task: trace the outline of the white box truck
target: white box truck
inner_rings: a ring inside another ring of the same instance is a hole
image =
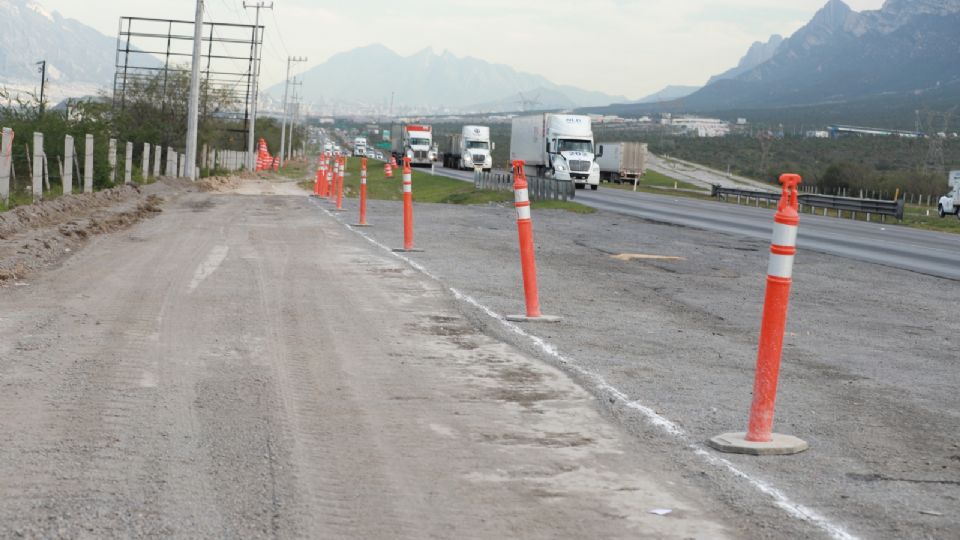
[[[940,198],[938,205],[938,214],[941,218],[948,214],[953,214],[960,218],[960,170],[956,170],[949,173],[948,181],[951,191],[945,196]]]
[[[486,126],[467,125],[462,127],[461,133],[449,136],[443,157],[443,167],[466,170],[479,169],[489,171],[493,168],[493,163],[491,151],[496,148],[490,139],[490,128]]]
[[[367,149],[367,139],[364,137],[355,137],[353,145],[354,149],[353,156],[365,156]]]
[[[432,126],[416,124],[396,124],[390,129],[392,155],[396,158],[398,163],[402,163],[403,157],[410,157],[412,166],[429,166],[437,160],[438,152],[433,140],[433,133]]]
[[[636,181],[646,172],[647,144],[636,142],[613,142],[611,143],[597,143],[597,156],[596,160],[599,166],[601,180],[617,183],[624,181]]]
[[[530,116],[515,117],[512,122],[511,145],[510,154],[512,160],[524,160],[526,169],[526,173],[572,181],[578,189],[588,185],[596,191],[600,182],[600,170],[595,161],[594,144],[591,121],[588,116],[547,113],[542,113]]]

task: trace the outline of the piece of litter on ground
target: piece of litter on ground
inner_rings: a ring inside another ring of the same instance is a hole
[[[943,516],[943,513],[934,511],[926,510],[920,510],[919,513],[921,514],[933,516]]]
[[[649,513],[661,516],[664,516],[671,513],[673,511],[670,509],[653,509],[649,511]]]

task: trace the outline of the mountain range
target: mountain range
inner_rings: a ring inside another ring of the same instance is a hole
[[[298,76],[303,85],[304,100],[318,103],[377,107],[385,112],[393,95],[393,112],[431,109],[439,111],[480,112],[514,111],[525,108],[549,109],[609,104],[626,98],[553,83],[542,76],[518,71],[506,65],[490,63],[473,57],[458,57],[447,51],[438,54],[430,47],[409,56],[402,56],[379,43],[334,55],[327,61],[310,69]],[[284,89],[282,83],[267,90],[273,96],[283,95]],[[342,77],[343,73],[350,73],[351,77]]]
[[[62,17],[58,12],[46,10],[43,6],[32,0],[0,0],[0,82],[14,85],[23,83],[39,86],[40,77],[36,61],[47,60],[47,80],[54,85],[106,85],[113,79],[116,38],[108,37],[76,20]]]
[[[682,102],[616,105],[592,110],[598,112],[636,115],[665,110],[682,110],[694,112],[790,107],[846,103],[859,100],[896,97],[915,98],[929,94],[942,98],[945,93],[960,96],[960,0],[887,0],[880,9],[856,12],[841,0],[830,0],[806,25],[783,41],[776,36],[766,43],[755,43],[736,69],[711,79],[705,87],[683,98]]]

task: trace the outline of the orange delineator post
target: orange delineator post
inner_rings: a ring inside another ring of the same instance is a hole
[[[339,161],[340,164],[339,169],[339,177],[337,189],[338,193],[337,192],[336,210],[342,210],[343,202],[344,181],[345,171],[346,158],[340,156]]]
[[[803,179],[797,174],[785,174],[780,177],[783,190],[775,216],[763,312],[758,349],[752,402],[747,432],[721,435],[710,440],[710,445],[722,451],[756,454],[788,454],[800,452],[807,448],[807,443],[795,437],[772,433],[773,421],[784,334],[787,317],[799,221],[798,186]]]
[[[366,221],[367,199],[367,158],[361,158],[361,174],[360,193],[359,216],[359,226],[367,225]]]
[[[523,160],[512,161],[514,178],[515,206],[517,213],[517,222],[522,276],[526,308],[526,315],[507,316],[507,320],[518,321],[537,321],[554,322],[560,319],[556,317],[545,316],[541,313],[538,290],[534,239],[528,185],[525,175],[525,165]]]
[[[328,174],[328,179],[330,187],[330,190],[328,194],[328,200],[332,202],[334,200],[337,172],[338,168],[336,158],[331,161],[330,168]]]
[[[393,169],[390,163],[388,161],[384,166],[384,174],[386,178],[392,178],[393,176]]]
[[[404,238],[404,250],[412,250],[414,238],[413,233],[412,176],[412,172],[410,164],[411,161],[409,157],[403,157],[403,216]]]

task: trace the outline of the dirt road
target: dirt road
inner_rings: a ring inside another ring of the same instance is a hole
[[[480,332],[463,314],[444,287],[375,248],[320,212],[306,197],[262,183],[241,188],[252,195],[187,193],[170,199],[162,213],[123,232],[98,237],[56,269],[35,273],[0,292],[0,537],[92,537],[516,538],[711,538],[751,536],[735,526],[732,514],[677,471],[661,469],[645,446],[600,415],[594,397],[556,369]],[[649,512],[660,508],[673,510],[664,517]]]

